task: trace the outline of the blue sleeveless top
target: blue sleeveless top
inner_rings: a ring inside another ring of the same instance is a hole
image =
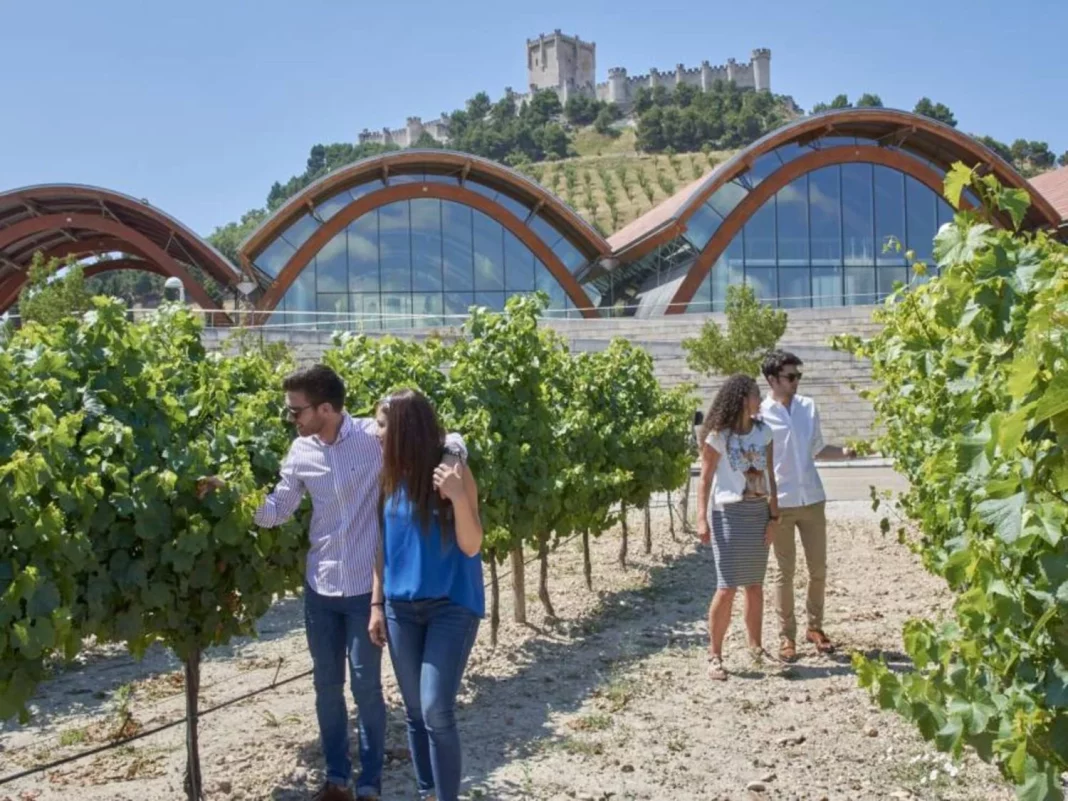
[[[459,549],[454,532],[450,530],[443,539],[438,509],[432,516],[429,531],[422,531],[416,506],[409,500],[406,490],[401,487],[383,506],[384,557],[384,591],[387,599],[401,601],[446,598],[470,610],[481,619],[485,613],[484,587],[481,555],[467,556]]]

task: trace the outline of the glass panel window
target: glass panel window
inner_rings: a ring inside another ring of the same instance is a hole
[[[459,325],[462,321],[456,316],[461,316],[466,317],[469,313],[470,307],[475,304],[474,293],[470,292],[446,292],[444,297],[445,307],[445,314],[451,317],[446,321],[451,325]]]
[[[497,203],[505,208],[521,222],[525,222],[530,213],[530,209],[524,204],[502,192],[497,194]]]
[[[458,186],[460,182],[458,175],[449,175],[429,173],[425,177],[426,182],[444,184]]]
[[[400,201],[379,207],[380,273],[383,291],[411,291],[411,254],[409,201]]]
[[[792,308],[808,307],[812,305],[812,294],[810,271],[808,266],[794,266],[779,269],[778,276],[779,307]]]
[[[440,291],[443,286],[443,244],[441,212],[441,202],[435,199],[420,198],[411,200],[410,206],[412,233],[412,263],[413,289],[417,291]]]
[[[352,327],[357,330],[364,329],[372,329],[381,327],[380,304],[380,295],[376,292],[371,293],[350,294],[350,313],[353,319]]]
[[[875,262],[872,164],[846,164],[841,166],[842,174],[842,197],[845,261],[846,265],[864,266]]]
[[[822,307],[841,306],[843,302],[843,271],[841,266],[813,266],[812,271],[812,284],[813,306]]]
[[[556,244],[552,246],[552,250],[568,270],[573,274],[580,268],[584,266],[588,261],[581,251],[576,247],[566,238],[562,238]]]
[[[813,265],[840,265],[842,261],[842,225],[840,179],[840,169],[837,165],[813,171],[809,175],[809,202],[811,258]]]
[[[566,293],[559,283],[548,269],[540,260],[535,260],[535,288],[548,294],[549,300],[548,311],[565,310],[567,303]]]
[[[413,323],[415,327],[442,327],[445,323],[441,315],[443,311],[443,298],[441,293],[417,293],[413,294]]]
[[[412,294],[407,293],[383,293],[381,298],[382,316],[382,327],[386,329],[405,328],[410,328],[412,324],[411,314],[412,310]]]
[[[316,213],[324,222],[328,220],[353,202],[352,196],[347,192],[342,192],[320,203],[316,208]]]
[[[750,268],[747,263],[745,276],[746,284],[752,287],[758,300],[775,305],[777,297],[776,269],[763,267],[755,268]]]
[[[503,311],[505,302],[505,292],[480,291],[475,293],[475,305],[483,306],[492,311]]]
[[[518,291],[529,292],[535,289],[534,255],[511,231],[504,230],[505,269],[506,289],[510,291]]]
[[[384,185],[381,179],[374,179],[349,189],[349,193],[353,200],[357,199],[373,192],[383,189]]]
[[[742,186],[732,181],[725,184],[718,188],[706,203],[722,217],[726,218],[734,209],[748,194],[748,190]]]
[[[393,186],[409,184],[419,184],[424,183],[424,176],[422,172],[417,173],[391,174],[388,178],[388,182],[389,186]]]
[[[284,239],[280,237],[274,240],[254,261],[255,266],[269,276],[273,278],[277,277],[286,264],[295,253],[295,249]]]
[[[706,204],[701,204],[687,222],[687,228],[686,237],[698,251],[703,250],[722,222],[722,218]]]
[[[906,193],[907,223],[906,244],[908,249],[914,251],[916,260],[930,264],[932,256],[933,242],[937,225],[936,195],[925,185],[910,176],[906,176]]]
[[[446,201],[442,203],[443,224],[444,282],[446,291],[471,291],[474,286],[474,255],[472,239],[472,208],[458,203]]]
[[[539,213],[529,221],[529,226],[539,237],[545,244],[551,248],[562,238],[562,234],[555,228]]]
[[[848,266],[845,271],[845,305],[870,305],[876,302],[875,267],[862,267]]]
[[[718,312],[724,311],[726,306],[727,290],[730,285],[740,285],[744,283],[744,232],[740,232],[733,239],[724,252],[717,260],[711,269],[712,281],[712,310]]]
[[[745,175],[749,180],[751,185],[754,187],[768,177],[782,166],[782,162],[775,151],[771,151],[756,159],[752,167]]]
[[[938,223],[939,227],[948,222],[952,222],[954,218],[954,211],[947,201],[941,198],[939,198],[937,214]]]
[[[299,249],[319,227],[319,223],[314,219],[310,213],[306,213],[288,227],[282,235],[294,248]]]
[[[876,235],[876,264],[899,266],[905,263],[903,243],[905,239],[905,217],[904,174],[896,170],[879,165],[874,165],[874,174]],[[890,241],[896,244],[888,249]]]
[[[804,154],[811,152],[811,149],[806,146],[791,142],[776,148],[776,153],[784,164]]]
[[[877,273],[878,291],[878,299],[881,300],[887,296],[893,291],[895,283],[905,283],[907,279],[906,267],[892,267],[883,265],[878,267]]]
[[[348,239],[349,283],[350,290],[356,292],[378,292],[380,285],[379,277],[378,214],[376,209],[353,221],[347,228]]]
[[[687,307],[685,313],[694,314],[708,314],[711,310],[712,277],[715,267],[706,274]]]
[[[808,182],[807,176],[803,176],[781,189],[776,196],[777,210],[778,262],[781,267],[801,267],[809,265]]]
[[[298,275],[287,295],[287,312],[290,322],[299,324],[303,326],[314,327],[315,315],[309,314],[301,314],[295,315],[291,312],[312,312],[317,311],[315,285],[315,276],[314,261]]]
[[[317,328],[321,330],[341,330],[347,327],[348,299],[348,294],[336,294],[318,293],[317,298],[317,311],[321,313],[317,315]]]
[[[316,255],[314,261],[317,273],[317,281],[316,288],[318,293],[348,293],[347,236],[347,232],[343,229],[329,241]]]
[[[479,211],[473,210],[475,285],[476,290],[504,290],[503,230],[498,223]]]
[[[773,196],[749,219],[745,226],[745,261],[747,272],[750,267],[757,268],[772,267],[776,266],[776,223],[775,200]]]

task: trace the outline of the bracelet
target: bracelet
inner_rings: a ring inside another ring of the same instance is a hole
[[[372,607],[377,606],[384,607],[384,601],[380,601],[378,602],[372,602],[371,605]]]

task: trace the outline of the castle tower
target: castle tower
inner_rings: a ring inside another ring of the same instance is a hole
[[[770,49],[762,48],[752,50],[752,62],[755,87],[758,91],[770,91],[771,87],[770,80],[770,63],[771,53]]]
[[[627,83],[627,71],[625,68],[617,67],[609,69],[608,74],[608,102],[620,105],[626,104],[628,100]]]
[[[407,139],[406,147],[412,147],[417,142],[424,132],[424,127],[420,117],[409,117],[406,119]]]
[[[701,62],[700,87],[703,92],[707,92],[711,90],[714,81],[711,66],[709,60],[704,60]]]
[[[727,79],[730,82],[738,83],[738,78],[737,61],[733,58],[729,58],[726,63]]]
[[[592,92],[596,84],[595,57],[595,43],[582,41],[578,36],[567,36],[557,29],[550,35],[540,34],[537,39],[527,40],[528,84],[536,90],[552,89],[564,94],[574,91]]]
[[[675,87],[682,85],[684,83],[685,69],[685,65],[681,63],[676,64],[675,81]]]

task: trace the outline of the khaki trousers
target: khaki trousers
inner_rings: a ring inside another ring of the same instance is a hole
[[[796,623],[794,607],[794,581],[796,570],[796,545],[794,533],[796,527],[800,536],[809,576],[806,607],[808,629],[822,629],[827,568],[827,547],[825,503],[821,502],[801,507],[781,508],[782,517],[774,541],[776,564],[773,579],[777,603],[781,637],[796,641]]]

